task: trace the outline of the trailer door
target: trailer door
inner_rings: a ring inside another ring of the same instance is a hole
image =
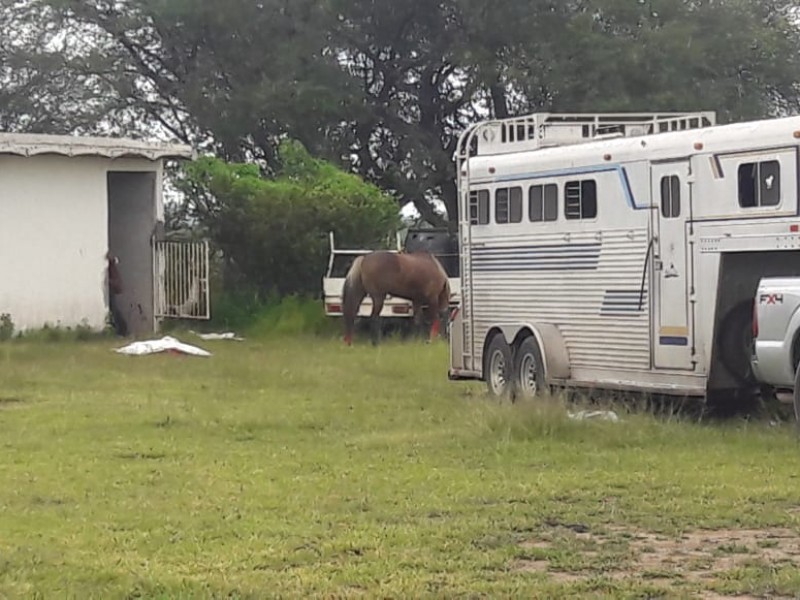
[[[677,369],[693,369],[692,335],[690,313],[689,285],[692,265],[687,247],[687,220],[690,214],[691,191],[689,186],[690,164],[688,160],[653,164],[651,174],[653,204],[657,207],[655,211],[653,228],[655,236],[653,270],[653,326],[654,363],[656,368]]]

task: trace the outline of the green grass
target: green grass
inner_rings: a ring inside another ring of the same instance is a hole
[[[684,577],[681,568],[637,567],[636,532],[670,537],[693,530],[783,527],[798,530],[798,443],[791,427],[737,421],[707,425],[626,412],[621,423],[568,420],[557,403],[540,406],[496,406],[486,399],[482,385],[447,381],[447,345],[390,341],[375,350],[364,340],[348,350],[337,341],[308,337],[279,337],[261,341],[199,343],[215,354],[209,359],[173,356],[125,357],[112,353],[114,339],[55,344],[22,340],[0,344],[0,597],[90,598],[299,597],[685,597],[704,589],[721,592],[798,595],[800,569],[757,559],[772,543],[746,553],[733,542],[715,554],[750,561],[702,580]]]

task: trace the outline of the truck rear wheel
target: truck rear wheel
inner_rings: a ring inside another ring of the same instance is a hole
[[[484,361],[484,376],[490,396],[498,400],[513,399],[514,393],[514,369],[512,352],[510,347],[501,333],[497,333],[492,336],[486,349]]]
[[[515,353],[514,370],[517,394],[521,399],[532,400],[545,394],[547,390],[544,374],[544,365],[539,345],[533,336],[529,336],[521,342]]]

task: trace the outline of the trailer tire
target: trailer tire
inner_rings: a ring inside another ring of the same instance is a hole
[[[720,361],[736,382],[744,386],[754,385],[756,381],[749,359],[750,345],[752,341],[752,300],[741,302],[728,311],[720,323],[716,343]]]
[[[484,376],[489,394],[493,398],[499,400],[513,400],[515,394],[514,385],[514,366],[512,349],[506,341],[502,333],[497,332],[491,337],[485,351],[484,360]]]
[[[518,398],[525,400],[533,400],[546,394],[548,390],[545,378],[544,364],[540,347],[535,337],[531,335],[522,340],[516,350],[514,358],[514,364],[515,386]]]

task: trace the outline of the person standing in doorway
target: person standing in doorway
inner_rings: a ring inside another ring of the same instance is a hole
[[[128,332],[127,324],[123,316],[118,303],[118,297],[123,291],[122,281],[118,266],[120,260],[109,251],[106,256],[108,264],[107,272],[109,297],[109,306],[111,314],[112,325],[118,336],[126,337]]]

